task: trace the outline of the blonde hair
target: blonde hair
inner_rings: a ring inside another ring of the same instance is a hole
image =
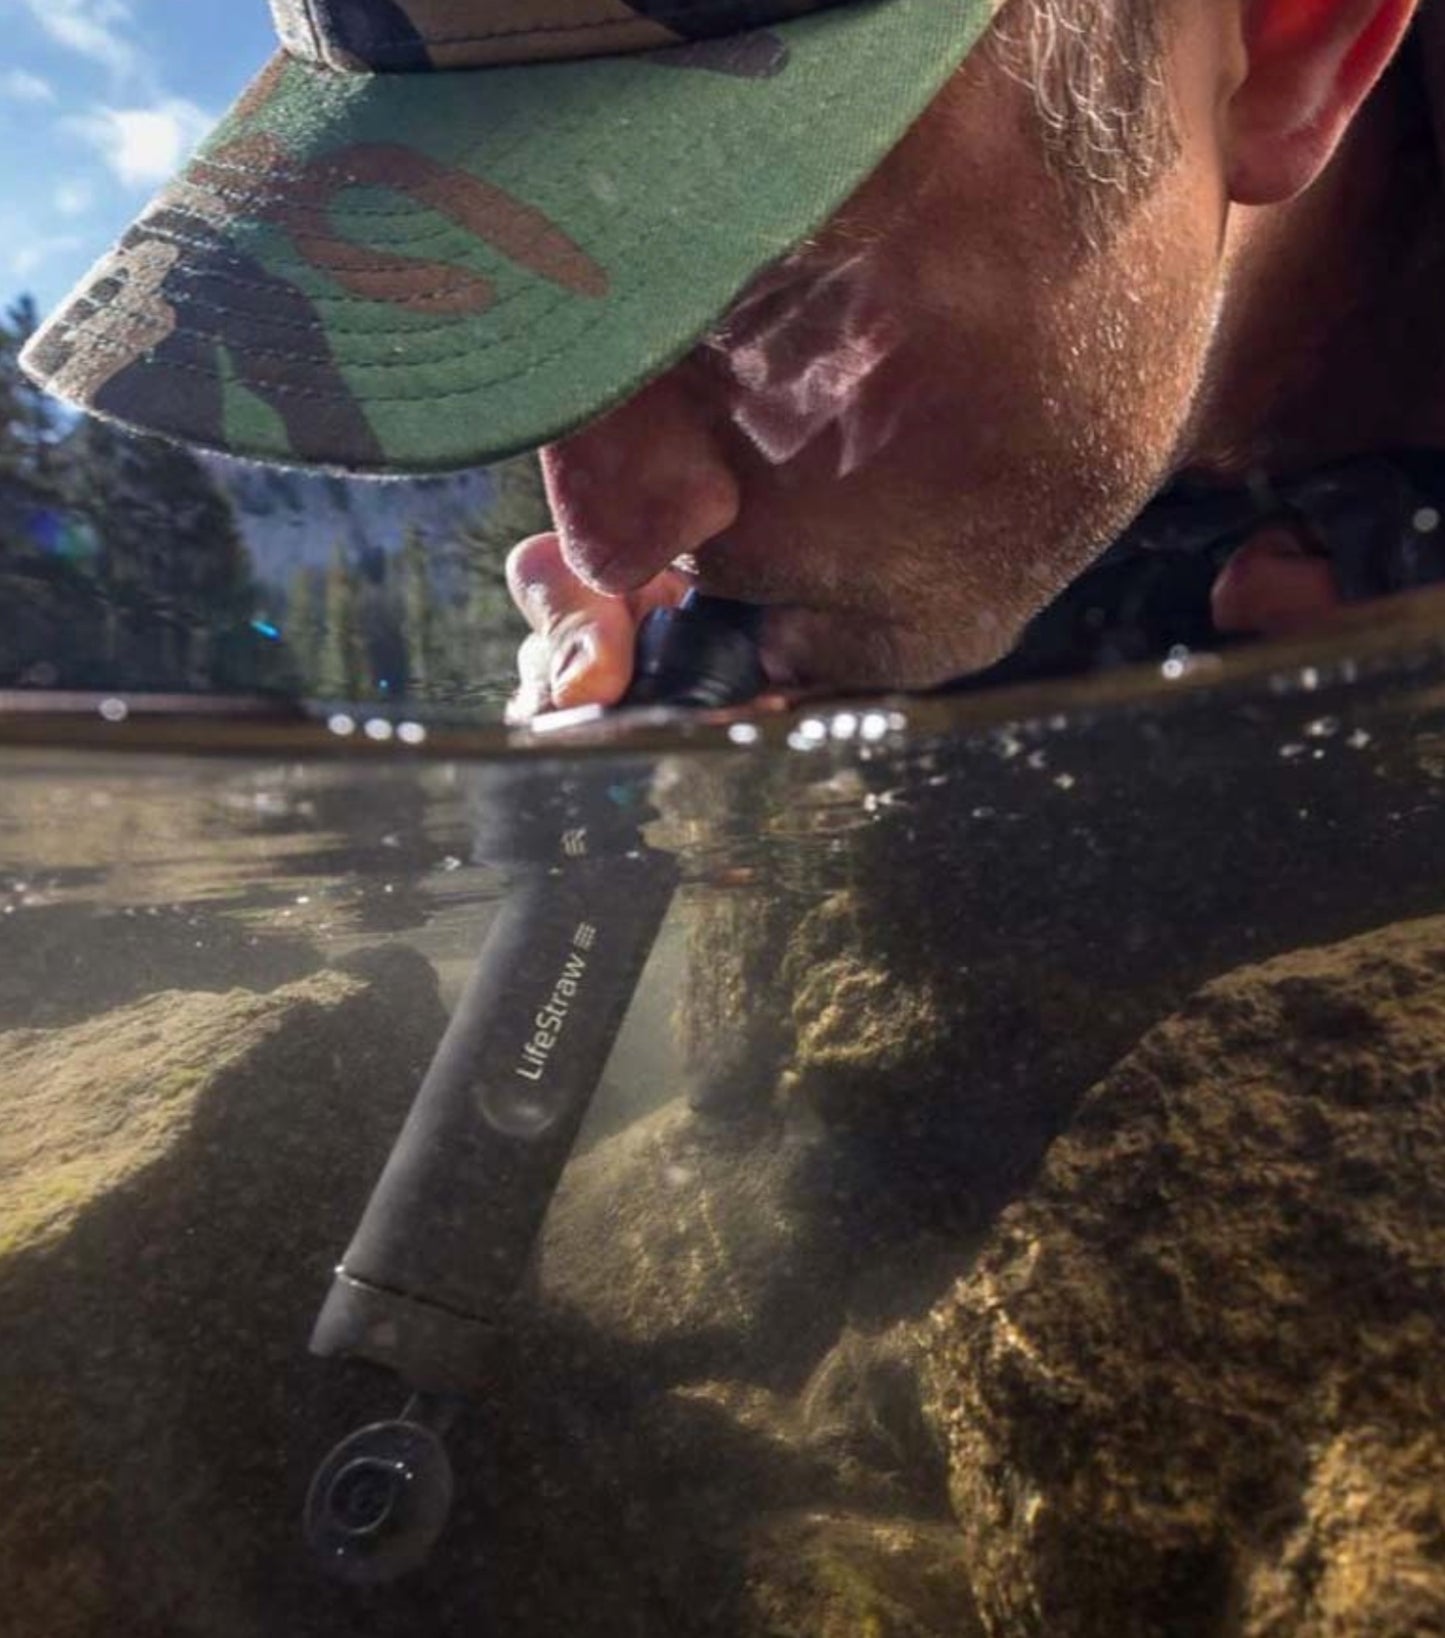
[[[1008,0],[993,28],[992,47],[1005,70],[1030,87],[1048,151],[1070,193],[1106,201],[1109,194],[1130,198],[1149,183],[1175,151],[1174,131],[1160,68],[1163,29],[1161,0]]]

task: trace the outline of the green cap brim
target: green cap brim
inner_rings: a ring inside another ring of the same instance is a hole
[[[473,467],[557,438],[619,401],[690,349],[754,277],[831,217],[917,118],[986,30],[996,0],[859,0],[748,35],[637,55],[431,73],[348,75],[278,58],[187,167],[29,345],[22,363],[40,383],[75,405],[127,425],[246,458],[385,476]]]

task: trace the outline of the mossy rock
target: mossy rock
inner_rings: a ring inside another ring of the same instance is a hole
[[[167,991],[69,1027],[0,1034],[0,1421],[6,1503],[0,1514],[0,1584],[7,1589],[3,1630],[20,1638],[138,1638],[172,1633],[247,1634],[277,1630],[267,1614],[278,1588],[312,1575],[299,1542],[298,1456],[322,1451],[366,1402],[353,1377],[329,1371],[305,1351],[310,1322],[445,1022],[429,966],[419,956],[396,948],[267,991]]]
[[[952,1494],[985,1627],[1009,1638],[1332,1638],[1445,1631],[1445,1147],[1445,919],[1425,920],[1277,959],[1218,979],[1157,1028],[1092,1092],[1029,1195],[1005,1213],[976,1267],[933,1314],[930,1345],[935,1421],[949,1446]]]

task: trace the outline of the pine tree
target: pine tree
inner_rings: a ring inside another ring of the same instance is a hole
[[[388,698],[406,693],[407,659],[403,612],[399,591],[388,555],[383,550],[363,553],[353,569],[353,584],[356,596],[356,621],[361,657],[360,675],[369,692]]]
[[[322,598],[315,572],[303,564],[294,571],[288,590],[284,635],[302,690],[309,692],[316,691],[321,646]]]
[[[0,319],[0,611],[0,685],[88,687],[98,683],[103,610],[100,592],[89,570],[95,540],[79,521],[66,495],[65,420],[57,406],[27,380],[19,369],[18,355],[38,323],[34,301],[23,296]]]
[[[38,326],[38,314],[33,297],[22,294],[0,321],[0,473],[11,479],[19,479],[55,500],[60,500],[60,464],[58,446],[62,431],[57,404],[26,378],[18,365],[19,354]]]
[[[58,447],[62,432],[57,406],[25,377],[18,365],[19,354],[38,324],[34,299],[24,295],[0,318],[0,551],[53,550],[63,537],[65,499]]]
[[[75,495],[101,540],[99,576],[114,613],[113,659],[127,686],[186,689],[256,685],[258,670],[273,663],[258,651],[261,640],[251,628],[254,599],[249,560],[231,505],[203,466],[184,448],[161,440],[126,433],[89,419],[75,436]]]
[[[324,582],[321,640],[315,674],[315,691],[325,699],[356,699],[362,695],[365,677],[355,581],[343,542],[337,540],[333,546]]]
[[[540,465],[535,455],[526,455],[496,464],[489,470],[494,486],[492,502],[459,536],[466,580],[467,622],[474,636],[493,638],[514,633],[522,624],[506,589],[505,561],[510,549],[523,539],[549,527],[550,519]]]
[[[407,664],[407,689],[409,697],[419,700],[429,698],[435,681],[433,647],[437,622],[426,537],[419,527],[414,526],[407,531],[400,564],[402,622]]]
[[[513,604],[506,586],[505,563],[508,552],[523,538],[547,528],[550,520],[539,462],[530,454],[497,464],[488,470],[493,485],[490,503],[439,553],[432,553],[427,585],[431,601],[428,696],[470,703],[499,703],[511,691],[516,650],[526,631],[525,623]],[[451,589],[451,596],[439,595],[438,587]]]

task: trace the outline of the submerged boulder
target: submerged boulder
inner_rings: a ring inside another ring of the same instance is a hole
[[[980,1235],[971,1212],[891,1199],[894,1157],[844,1001],[893,1006],[887,964],[813,971],[794,1017],[801,1067],[777,1094],[720,1117],[675,1101],[591,1148],[568,1166],[498,1362],[448,1436],[458,1491],[451,1523],[423,1572],[365,1593],[327,1581],[305,1550],[298,1521],[312,1466],[343,1433],[401,1409],[401,1385],[371,1369],[307,1356],[309,1326],[444,1026],[431,968],[405,948],[373,953],[260,993],[168,991],[65,1027],[0,1034],[0,1572],[7,1630],[26,1638],[227,1638],[574,1633],[587,1638],[1028,1638],[1406,1638],[1445,1623],[1445,1197],[1445,920],[1411,924],[1241,970],[1204,988],[1090,1092],[1029,1191]],[[901,1012],[928,1039],[946,1008]],[[986,1087],[964,1088],[984,1120]]]
[[[302,1504],[313,1467],[341,1435],[402,1408],[403,1385],[368,1367],[310,1358],[306,1341],[322,1295],[413,1098],[444,1022],[430,966],[404,949],[375,953],[264,992],[168,990],[65,1027],[0,1034],[0,1439],[7,1495],[0,1530],[4,1628],[24,1638],[257,1638],[277,1632],[404,1638],[478,1631],[777,1638],[792,1631],[944,1638],[970,1606],[940,1469],[917,1414],[915,1342],[840,1331],[854,1245],[828,1210],[815,1141],[762,1112],[723,1122],[675,1103],[598,1145],[568,1168],[513,1335],[447,1439],[458,1485],[451,1523],[423,1572],[364,1594],[327,1580],[302,1540]]]
[[[848,1243],[824,1211],[819,1145],[765,1112],[742,1119],[717,1119],[695,1113],[678,1101],[637,1122],[571,1163],[544,1230],[537,1271],[545,1302],[575,1314],[603,1345],[625,1349],[647,1374],[675,1378],[726,1370],[753,1382],[800,1378],[837,1331],[839,1290],[847,1269]]]
[[[772,1638],[974,1638],[983,1635],[969,1590],[966,1563],[957,1531],[943,1522],[906,1518],[883,1518],[812,1509],[769,1521],[749,1548],[751,1602],[760,1632]]]
[[[309,1327],[335,1262],[411,1099],[444,1020],[429,964],[408,951],[387,950],[264,992],[166,991],[66,1028],[15,1030],[0,1036],[0,1437],[6,1499],[0,1514],[0,1584],[5,1590],[4,1630],[29,1638],[181,1632],[228,1634],[274,1630],[261,1611],[270,1587],[287,1579],[298,1533],[297,1452],[325,1449],[327,1423],[356,1399],[305,1352]]]
[[[1445,919],[1429,919],[1279,958],[1220,978],[1154,1031],[1090,1094],[1028,1195],[1003,1215],[978,1262],[931,1317],[930,1371],[935,1419],[948,1444],[952,1497],[980,1610],[990,1634],[1136,1638],[1359,1638],[1445,1630],[1445,1009]]]

